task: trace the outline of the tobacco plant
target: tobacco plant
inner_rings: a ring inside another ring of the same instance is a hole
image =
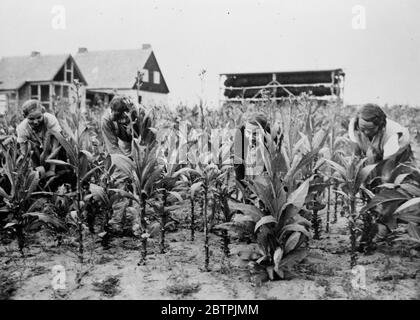
[[[1,173],[6,179],[3,183],[3,187],[0,187],[0,195],[2,198],[0,212],[6,222],[5,228],[13,231],[17,238],[19,250],[22,254],[26,244],[26,234],[35,224],[42,223],[50,227],[58,229],[65,229],[64,224],[55,216],[47,213],[33,211],[39,209],[39,198],[37,201],[37,196],[49,196],[50,194],[43,192],[37,192],[39,180],[39,173],[31,169],[30,164],[30,158],[31,152],[29,148],[25,154],[20,156],[18,151],[19,149],[16,140],[13,140],[7,149],[0,143],[0,149],[3,157],[2,164]]]
[[[161,219],[160,224],[160,235],[161,239],[160,246],[160,252],[165,254],[165,234],[171,211],[169,204],[176,200],[182,203],[183,199],[180,193],[183,190],[182,185],[181,176],[187,173],[190,169],[179,164],[179,148],[176,147],[176,141],[174,141],[175,137],[167,137],[167,143],[165,143],[163,147],[165,151],[161,155],[158,159],[161,167],[161,175],[155,185],[156,193],[155,202],[150,202],[160,216]]]
[[[303,259],[308,254],[304,245],[312,237],[309,230],[311,223],[298,213],[305,210],[306,201],[312,177],[296,182],[296,178],[301,172],[305,165],[314,159],[314,154],[310,153],[295,159],[291,167],[282,147],[281,138],[275,141],[275,131],[271,134],[264,134],[265,142],[263,158],[267,174],[255,177],[250,181],[245,182],[250,190],[258,197],[254,204],[246,204],[233,202],[229,203],[230,209],[241,213],[234,216],[231,222],[219,226],[232,230],[248,230],[255,234],[262,255],[257,262],[266,268],[270,279],[274,279],[275,274],[280,278],[284,278],[284,271]]]
[[[350,156],[348,157],[339,157],[339,163],[331,160],[327,160],[327,163],[336,173],[335,177],[338,183],[339,189],[333,191],[340,193],[346,202],[348,210],[347,214],[349,231],[350,231],[351,253],[351,267],[354,267],[357,263],[357,239],[361,231],[358,226],[359,214],[356,209],[357,203],[364,199],[362,197],[361,191],[363,191],[365,195],[372,197],[372,192],[367,189],[364,185],[371,173],[375,168],[375,164],[369,165],[365,165],[367,158],[361,159],[357,157]]]
[[[141,257],[139,264],[145,264],[147,255],[147,242],[150,235],[147,231],[147,225],[146,214],[147,202],[153,195],[155,191],[155,185],[161,176],[161,168],[158,163],[157,152],[157,146],[142,146],[139,139],[133,139],[132,148],[132,159],[121,154],[110,154],[112,163],[120,173],[127,185],[127,190],[115,189],[111,189],[125,197],[134,201],[141,207],[138,213],[138,223],[135,231],[140,233],[142,246]]]
[[[89,131],[80,108],[81,100],[81,95],[80,91],[81,85],[76,79],[71,89],[75,92],[75,100],[72,106],[74,112],[70,114],[61,122],[65,137],[57,133],[52,133],[66,152],[67,161],[52,159],[45,161],[54,165],[66,166],[71,168],[75,174],[75,192],[70,194],[73,200],[73,211],[70,212],[77,225],[79,246],[78,253],[80,262],[83,263],[84,245],[84,240],[83,235],[85,216],[86,203],[82,200],[88,191],[88,179],[100,168],[97,166],[92,167],[93,155],[88,151],[83,148],[89,141]]]

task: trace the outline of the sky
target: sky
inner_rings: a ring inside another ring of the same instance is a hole
[[[420,106],[420,20],[417,16],[420,11],[420,1],[416,0],[289,0],[59,0],[24,1],[19,0],[0,0],[0,56],[28,55],[33,51],[39,51],[43,54],[70,53],[74,55],[79,47],[86,47],[90,50],[129,49],[141,48],[143,43],[151,44],[170,91],[170,101],[175,104],[179,102],[194,104],[201,98],[210,106],[217,104],[219,97],[219,74],[233,72],[251,72],[335,68],[342,68],[346,74],[344,100],[349,104],[372,102],[382,104],[408,104]],[[202,70],[207,70],[202,80],[198,75]]]

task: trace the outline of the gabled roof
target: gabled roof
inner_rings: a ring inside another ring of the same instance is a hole
[[[68,53],[67,55],[43,55],[31,56],[5,57],[0,60],[0,90],[15,90],[20,88],[25,82],[46,81],[52,81],[55,76],[70,56]]]
[[[81,71],[85,77],[88,83],[88,89],[131,89],[135,83],[135,78],[137,75],[137,70],[142,70],[151,54],[153,50],[149,48],[147,49],[117,50],[101,51],[92,51],[75,54],[75,60]]]

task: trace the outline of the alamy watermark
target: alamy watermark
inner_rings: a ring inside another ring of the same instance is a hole
[[[55,30],[62,30],[66,29],[66,10],[64,6],[65,5],[54,5],[51,10],[51,14],[53,15],[51,22],[51,27]]]
[[[353,29],[356,30],[365,30],[366,28],[366,9],[364,6],[360,5],[356,5],[352,7],[352,11],[353,17],[351,23]]]
[[[61,290],[65,290],[66,288],[66,273],[65,269],[63,265],[54,265],[52,269],[52,276],[51,285],[54,291]]]
[[[353,277],[351,280],[351,284],[354,290],[366,290],[366,268],[360,265],[355,265],[357,266],[353,267],[351,271],[353,275]]]
[[[248,170],[253,170],[255,175],[261,173],[264,167],[264,156],[265,148],[264,141],[266,132],[262,129],[257,127],[246,127],[242,130],[237,128],[233,129],[213,129],[209,131],[193,128],[188,130],[186,123],[181,122],[179,125],[179,130],[171,129],[163,129],[158,131],[158,140],[161,146],[159,157],[164,157],[167,162],[171,164],[208,164],[225,165],[244,164]]]

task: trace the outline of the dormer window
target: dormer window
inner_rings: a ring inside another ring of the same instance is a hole
[[[145,69],[141,69],[143,70],[141,71],[143,76],[142,79],[143,82],[149,82],[149,70]]]
[[[158,71],[154,71],[153,76],[153,80],[154,84],[160,84],[160,72]]]

